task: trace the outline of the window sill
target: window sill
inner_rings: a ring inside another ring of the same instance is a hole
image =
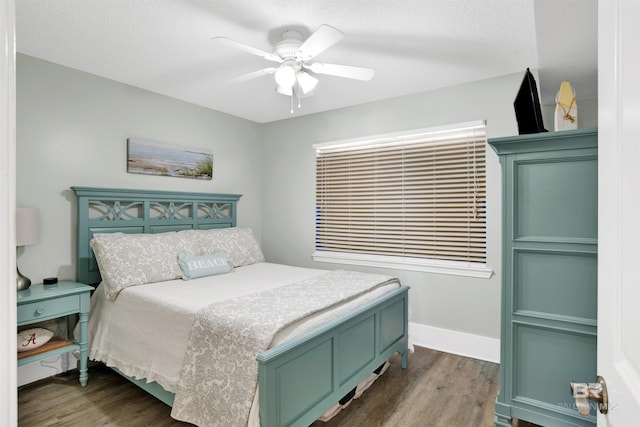
[[[489,279],[493,274],[493,270],[485,265],[487,264],[465,262],[425,259],[359,254],[339,252],[319,251],[315,251],[312,256],[315,261],[363,266],[415,271],[430,273],[462,276]]]

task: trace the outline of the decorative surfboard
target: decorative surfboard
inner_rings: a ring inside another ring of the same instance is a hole
[[[556,106],[554,118],[555,131],[569,130],[578,128],[578,111],[575,96],[575,92],[568,81],[562,82],[559,90],[556,96]]]

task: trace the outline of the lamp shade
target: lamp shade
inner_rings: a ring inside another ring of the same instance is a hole
[[[40,219],[39,210],[36,208],[17,208],[16,213],[16,246],[20,246],[31,245],[39,242],[40,238]]]

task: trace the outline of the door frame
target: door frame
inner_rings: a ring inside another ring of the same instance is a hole
[[[16,287],[15,202],[16,162],[15,158],[16,146],[15,140],[16,132],[15,37],[15,0],[0,1],[0,44],[3,48],[0,52],[0,120],[0,175],[0,202],[3,207],[0,210],[0,243],[0,332],[0,342],[8,343],[0,353],[0,425],[13,426],[17,424],[17,415],[16,318]]]

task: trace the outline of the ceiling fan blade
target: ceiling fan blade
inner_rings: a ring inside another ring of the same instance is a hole
[[[318,55],[344,38],[344,34],[335,28],[325,24],[323,24],[305,41],[303,43],[298,50],[303,61],[307,61]]]
[[[255,71],[242,75],[233,78],[226,81],[226,83],[232,84],[244,82],[252,79],[260,77],[266,75],[275,73],[277,69],[276,67],[270,67]]]
[[[265,51],[225,37],[213,37],[211,40],[225,43],[233,47],[238,49],[261,57],[267,60],[281,63],[284,61],[277,54],[271,53]]]
[[[303,67],[306,68],[315,73],[335,76],[359,80],[368,81],[372,79],[375,73],[375,70],[368,68],[343,65],[320,63],[314,63],[310,64],[304,64]]]

